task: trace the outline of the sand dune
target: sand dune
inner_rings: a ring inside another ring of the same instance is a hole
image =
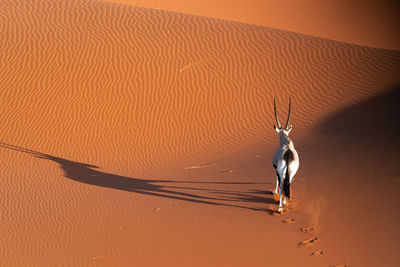
[[[289,2],[268,0],[222,0],[216,1],[202,0],[171,1],[167,0],[103,0],[109,2],[126,4],[169,11],[228,20],[276,28],[333,40],[378,48],[400,50],[399,26],[398,14],[400,10],[397,2],[388,0],[380,1],[354,1],[338,0],[330,1],[308,0],[293,0]]]
[[[362,262],[360,254],[349,254],[338,244],[333,244],[323,226],[319,227],[322,238],[315,249],[329,249],[317,260],[295,245],[313,236],[304,236],[298,224],[330,224],[316,217],[315,204],[303,204],[313,200],[308,188],[326,188],[313,180],[332,157],[320,157],[334,147],[341,147],[342,133],[334,127],[350,126],[341,120],[343,110],[374,98],[399,84],[400,52],[369,48],[258,26],[104,2],[80,0],[8,1],[0,2],[0,29],[2,48],[0,52],[0,136],[2,225],[1,257],[6,265],[47,265],[51,264],[102,265],[135,263],[139,266],[238,265],[264,266],[268,263],[279,263],[286,252],[280,248],[290,243],[291,258],[282,263],[304,262],[304,266]],[[293,102],[293,133],[305,161],[295,186],[298,201],[293,204],[296,221],[289,226],[282,223],[283,218],[269,215],[277,206],[267,193],[274,183],[271,162],[272,150],[277,141],[273,131],[273,97],[277,98],[280,117],[284,121],[289,95]],[[320,163],[314,174],[312,161],[317,157]],[[331,142],[325,138],[332,132],[337,134]],[[349,147],[362,146],[345,140]],[[339,117],[324,125],[323,120]],[[331,155],[338,155],[344,151],[337,149]],[[359,243],[367,251],[369,244]],[[350,136],[360,133],[350,131]],[[393,259],[391,253],[386,263]]]

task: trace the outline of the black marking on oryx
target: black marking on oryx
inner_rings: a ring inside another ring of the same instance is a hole
[[[292,151],[290,150],[286,150],[283,157],[286,162],[289,163],[293,161],[294,159],[294,155]]]
[[[289,168],[287,168],[283,184],[283,190],[284,194],[286,197],[290,198],[290,181]],[[294,155],[292,151],[290,150],[286,150],[283,157],[286,162],[286,165],[289,166],[290,164],[294,159]]]
[[[283,192],[285,196],[286,197],[290,198],[290,181],[289,174],[287,171],[283,182]]]

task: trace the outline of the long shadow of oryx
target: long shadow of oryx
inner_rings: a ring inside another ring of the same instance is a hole
[[[275,203],[268,191],[254,191],[246,192],[201,188],[197,188],[190,186],[179,186],[176,184],[196,184],[243,185],[270,184],[268,183],[227,182],[204,182],[182,181],[154,180],[149,180],[122,176],[103,172],[99,170],[97,166],[73,161],[50,155],[32,150],[0,142],[0,147],[25,153],[38,158],[52,161],[58,164],[63,171],[66,178],[79,182],[92,185],[119,190],[127,191],[135,193],[191,202],[210,205],[225,206],[247,209],[257,211],[266,211],[270,212],[272,210],[255,208],[240,205],[235,203]],[[211,194],[220,195],[217,197],[206,196],[198,194],[190,193],[190,191],[205,192]],[[176,191],[176,189],[180,190],[185,192]]]

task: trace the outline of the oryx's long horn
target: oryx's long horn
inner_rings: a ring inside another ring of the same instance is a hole
[[[277,125],[280,130],[282,128],[277,115],[276,109],[276,105],[275,98],[274,99],[274,112]]]
[[[291,108],[291,98],[289,98],[289,105],[288,116],[285,128],[287,131],[290,124],[290,120]]]

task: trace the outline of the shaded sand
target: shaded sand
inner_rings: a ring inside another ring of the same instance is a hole
[[[397,1],[387,0],[370,0],[366,1],[354,0],[350,1],[342,0],[297,0],[285,1],[263,0],[187,0],[183,1],[167,0],[103,0],[108,2],[112,2],[176,12],[222,19],[259,25],[281,29],[349,43],[373,47],[400,50],[400,22],[398,18],[400,11],[400,5]]]
[[[399,184],[398,178],[399,128],[392,116],[398,110],[400,52],[362,47],[268,28],[149,9],[92,1],[9,1],[0,1],[0,30],[2,46],[0,53],[0,186],[1,220],[0,259],[5,266],[87,265],[186,266],[253,266],[280,265],[327,266],[337,264],[390,266],[397,259]],[[292,136],[301,158],[301,165],[293,187],[294,197],[286,214],[274,216],[277,206],[270,191],[275,185],[271,157],[278,140],[273,128],[273,96],[277,98],[279,115],[285,116],[289,95],[293,100]],[[319,238],[312,247],[297,248],[297,244],[310,238]],[[298,230],[306,224],[314,229],[311,234]],[[324,257],[311,257],[311,252],[324,250]],[[292,223],[281,223],[294,218]]]

